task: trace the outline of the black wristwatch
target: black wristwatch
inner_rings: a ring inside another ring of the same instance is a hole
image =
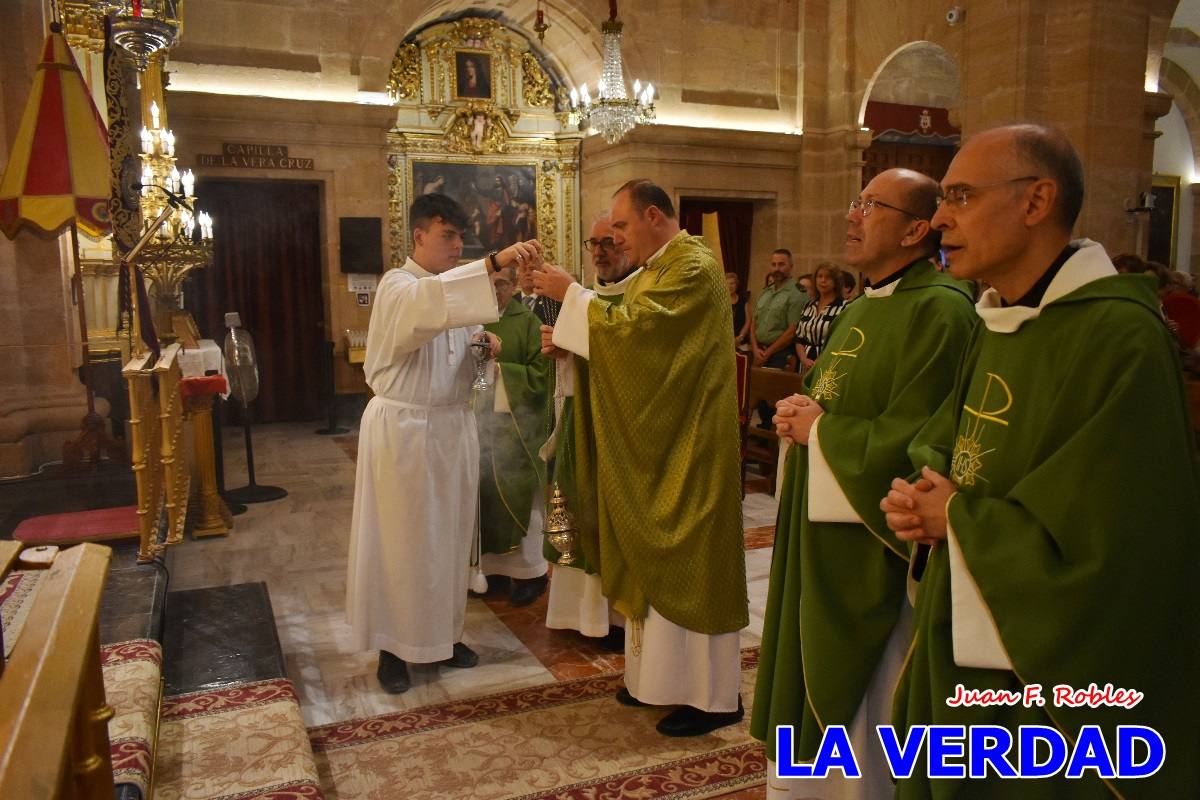
[[[498,272],[500,268],[496,259],[499,251],[493,250],[488,254],[486,258],[490,265],[493,272]]]

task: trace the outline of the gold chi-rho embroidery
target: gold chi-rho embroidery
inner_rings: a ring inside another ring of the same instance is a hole
[[[817,401],[838,397],[840,380],[848,373],[839,369],[843,358],[856,358],[866,342],[865,332],[858,328],[851,325],[837,350],[830,351],[831,361],[823,366],[814,384],[812,396]]]
[[[1013,395],[1007,383],[998,375],[988,372],[978,410],[964,403],[963,412],[971,417],[966,423],[965,431],[957,437],[952,457],[951,478],[961,486],[973,486],[977,479],[987,481],[982,477],[983,457],[997,448],[983,450],[982,441],[985,426],[993,423],[1007,427],[1009,422],[1002,417],[1012,409]]]

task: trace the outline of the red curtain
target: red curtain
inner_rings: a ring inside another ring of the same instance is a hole
[[[321,188],[318,182],[208,179],[197,182],[198,205],[214,218],[214,262],[210,267],[193,272],[184,288],[185,302],[204,336],[222,344],[226,333],[224,313],[239,311],[243,327],[253,335],[257,353],[260,389],[251,411],[256,422],[316,419],[320,414],[320,363],[325,339],[320,236],[321,226]]]
[[[695,198],[680,198],[680,225],[694,235],[702,235],[702,218],[704,214],[717,213],[722,255],[726,271],[733,272],[738,275],[742,291],[748,291],[747,281],[749,272],[751,233],[753,218],[753,203],[749,201],[738,201]]]

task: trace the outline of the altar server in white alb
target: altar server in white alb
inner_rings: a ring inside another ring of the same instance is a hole
[[[385,691],[401,694],[411,686],[407,663],[437,663],[458,668],[477,665],[478,656],[462,642],[469,566],[479,495],[479,449],[475,418],[469,407],[474,370],[470,341],[486,338],[492,358],[500,352],[501,341],[480,326],[499,318],[489,272],[540,258],[540,244],[531,240],[458,267],[468,216],[452,198],[435,193],[418,196],[409,212],[413,250],[403,267],[389,271],[380,281],[370,322],[364,372],[374,394],[361,419],[347,586],[347,616],[357,649],[380,649],[377,677]]]

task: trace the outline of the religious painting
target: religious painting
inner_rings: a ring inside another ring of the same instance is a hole
[[[1152,195],[1154,199],[1154,206],[1150,213],[1148,259],[1175,269],[1176,247],[1178,225],[1180,176],[1154,175],[1152,183]]]
[[[492,99],[492,68],[491,54],[482,51],[470,50],[455,51],[455,78],[454,95],[456,99]]]
[[[439,162],[411,162],[411,183],[413,194],[442,193],[454,198],[467,212],[468,224],[464,236],[463,257],[468,260],[480,258],[493,250],[501,250],[514,243],[537,237],[536,165]]]

